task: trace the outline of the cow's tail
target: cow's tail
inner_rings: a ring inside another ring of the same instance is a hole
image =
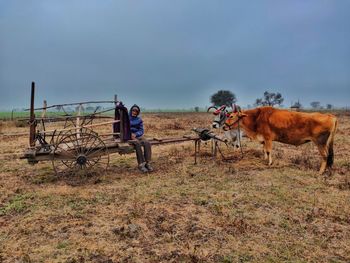
[[[334,151],[333,149],[334,137],[337,127],[338,122],[336,118],[335,116],[332,129],[329,137],[327,141],[327,147],[328,151],[327,160],[327,167],[330,168],[331,168],[334,162]]]

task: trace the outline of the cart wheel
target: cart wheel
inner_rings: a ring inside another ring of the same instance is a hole
[[[109,162],[109,155],[108,150],[105,144],[96,132],[86,128],[82,128],[78,130],[70,130],[60,134],[60,135],[57,139],[53,153],[53,157],[52,162],[56,175],[91,175],[100,173],[108,168]]]

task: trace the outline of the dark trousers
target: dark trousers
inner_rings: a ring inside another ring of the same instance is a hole
[[[151,160],[152,153],[151,149],[151,145],[149,141],[142,139],[136,140],[138,141],[133,142],[134,147],[135,147],[137,159],[139,165],[145,162],[150,162]],[[144,149],[144,151],[142,151],[142,146]]]

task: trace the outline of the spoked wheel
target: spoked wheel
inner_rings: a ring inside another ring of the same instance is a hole
[[[107,169],[109,164],[109,154],[105,144],[98,135],[98,134],[89,129],[83,128],[77,130],[73,129],[60,134],[57,139],[53,153],[53,157],[52,162],[56,175],[91,175],[100,173]]]

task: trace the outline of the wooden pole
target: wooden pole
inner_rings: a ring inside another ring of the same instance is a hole
[[[47,109],[47,102],[45,99],[43,102],[43,110],[41,116],[41,118],[45,118]]]
[[[35,147],[35,140],[36,126],[34,109],[34,105],[35,89],[35,82],[32,82],[31,87],[31,93],[30,110],[30,121],[29,119],[30,125],[30,129],[29,142],[29,146],[31,147]]]
[[[114,97],[114,106],[116,109],[117,103],[117,94],[115,94]],[[115,127],[113,126],[115,126],[113,123],[112,128],[112,133],[115,133]],[[114,120],[116,120],[115,115],[115,109],[114,112]],[[120,136],[120,133],[117,134]],[[115,139],[117,136],[114,136]]]
[[[79,140],[80,136],[80,118],[82,109],[82,105],[81,103],[78,107],[78,110],[76,122],[76,127],[77,137]]]
[[[123,120],[124,118],[122,113],[124,113],[120,110],[118,110],[119,112],[120,120],[119,118],[120,124],[119,123],[120,131],[120,141],[123,142],[124,142],[124,124]],[[117,96],[116,94],[114,97],[115,106],[117,106],[118,103]]]
[[[43,109],[41,115],[41,125],[40,129],[45,131],[45,123],[44,119],[46,116],[47,106],[47,102],[45,99],[43,102]],[[45,140],[45,137],[44,138]]]
[[[120,141],[123,142],[124,142],[124,119],[123,114],[121,110],[119,110],[120,122]]]

